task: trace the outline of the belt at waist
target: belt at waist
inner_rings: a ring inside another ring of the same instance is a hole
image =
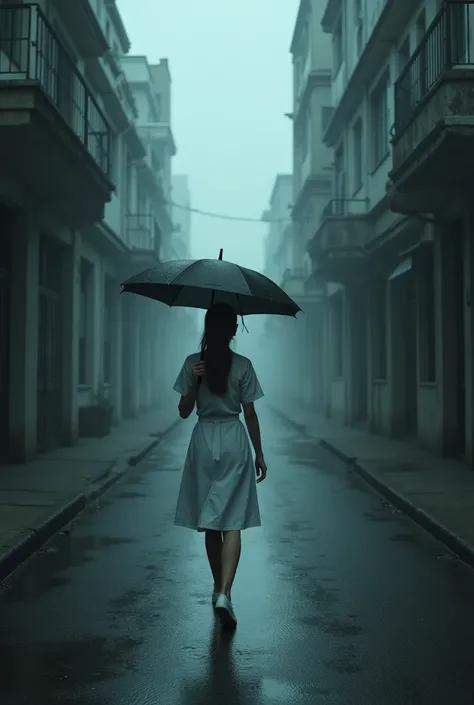
[[[239,415],[232,415],[234,416],[218,417],[199,417],[198,422],[203,424],[212,426],[212,456],[214,461],[219,462],[221,458],[222,434],[222,425],[231,422],[239,422]]]
[[[221,417],[198,417],[198,422],[203,423],[217,424],[226,423],[239,420],[240,417],[238,413],[234,415],[230,415]]]

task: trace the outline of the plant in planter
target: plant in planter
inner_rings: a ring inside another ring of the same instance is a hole
[[[85,407],[79,408],[79,434],[83,437],[104,437],[109,435],[111,428],[114,408],[107,396],[104,385],[100,385],[91,404]]]

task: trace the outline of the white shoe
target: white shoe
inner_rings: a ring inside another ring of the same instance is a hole
[[[220,621],[222,626],[230,628],[235,628],[237,624],[237,620],[234,612],[232,604],[224,594],[219,594],[215,605],[215,609]]]

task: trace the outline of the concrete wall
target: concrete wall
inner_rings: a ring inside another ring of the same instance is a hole
[[[278,174],[275,179],[269,201],[270,208],[264,213],[263,219],[268,221],[268,225],[267,234],[264,245],[265,253],[265,271],[268,277],[277,282],[281,282],[285,269],[285,258],[278,256],[284,244],[287,233],[288,226],[291,225],[292,187],[292,176],[285,174]]]
[[[21,461],[33,458],[38,450],[38,429],[44,421],[38,405],[39,396],[38,363],[40,357],[54,380],[54,409],[48,409],[57,434],[53,440],[57,445],[77,443],[79,409],[95,402],[100,386],[105,383],[105,393],[115,407],[115,423],[122,421],[125,406],[128,415],[147,409],[159,402],[160,343],[163,332],[155,303],[136,301],[129,306],[120,295],[120,283],[133,266],[132,253],[137,244],[127,228],[126,213],[144,203],[146,211],[153,214],[158,193],[140,192],[136,166],[128,167],[130,160],[136,159],[140,149],[130,138],[134,125],[134,106],[122,77],[117,84],[105,62],[109,60],[105,55],[94,58],[81,56],[75,28],[65,15],[56,14],[54,4],[43,1],[41,5],[59,34],[59,41],[70,53],[79,71],[83,71],[90,90],[97,90],[96,98],[112,128],[121,120],[129,120],[128,128],[116,137],[113,153],[113,178],[116,189],[105,209],[104,220],[78,230],[58,206],[54,195],[45,202],[41,195],[12,177],[8,164],[0,168],[0,203],[11,211],[12,225],[2,236],[11,240],[12,249],[9,267],[9,340],[8,441],[9,459]],[[60,282],[60,291],[55,291],[54,315],[57,321],[54,351],[49,349],[41,319],[45,309],[45,285],[40,288],[41,252],[46,237],[53,243],[59,255],[55,266]],[[116,61],[130,48],[126,32],[115,4],[106,6],[103,0],[90,0]],[[81,263],[87,259],[91,268],[90,305],[87,311],[87,376],[79,385],[81,323]],[[104,341],[109,324],[111,354],[109,379],[104,380]],[[111,281],[110,310],[105,310],[105,277]],[[120,93],[124,101],[120,106],[109,97]],[[131,336],[130,309],[137,334]],[[105,89],[104,78],[110,77],[110,85]],[[168,332],[175,337],[178,331],[171,327]],[[78,152],[86,148],[78,142]],[[166,62],[162,62],[160,71],[166,69]]]

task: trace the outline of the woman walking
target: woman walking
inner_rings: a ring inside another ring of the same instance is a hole
[[[205,533],[205,545],[214,583],[212,602],[223,626],[235,627],[237,623],[231,599],[231,591],[241,552],[241,530],[261,526],[256,484],[266,478],[267,470],[262,449],[259,425],[254,403],[263,393],[250,360],[233,352],[229,346],[237,331],[237,314],[229,304],[217,303],[206,312],[204,333],[201,341],[202,361],[199,353],[187,356],[173,389],[180,394],[179,414],[186,419],[197,405],[198,422],[194,427],[187,454],[177,504],[175,524]],[[242,410],[255,455],[253,460],[248,437],[239,416]]]

